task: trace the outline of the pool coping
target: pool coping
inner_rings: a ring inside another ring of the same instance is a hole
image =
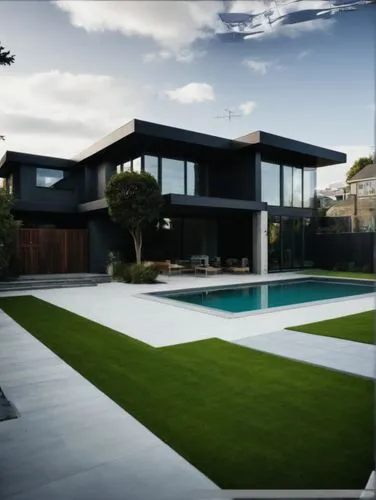
[[[376,292],[375,284],[372,280],[353,278],[310,276],[308,275],[303,278],[291,278],[272,281],[264,281],[231,285],[200,287],[181,289],[168,291],[148,292],[135,295],[135,297],[189,310],[227,319],[238,319],[262,314],[266,314],[307,307],[341,302],[345,300],[352,300],[368,298]],[[247,288],[251,286],[258,286],[290,282],[292,281],[296,282],[317,281],[324,281],[328,283],[345,283],[355,285],[367,285],[373,288],[372,292],[358,295],[351,295],[337,298],[306,302],[291,305],[234,313],[223,311],[219,309],[207,307],[189,303],[179,302],[169,297],[176,295],[180,295],[189,293],[242,288]],[[166,298],[166,293],[170,296]]]

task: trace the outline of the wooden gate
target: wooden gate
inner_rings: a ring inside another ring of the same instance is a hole
[[[88,237],[87,230],[67,229],[20,229],[17,231],[16,244],[16,253],[17,269],[20,274],[43,274],[78,273],[88,271],[88,247],[87,243]]]

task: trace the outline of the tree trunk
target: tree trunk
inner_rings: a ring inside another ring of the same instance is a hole
[[[130,232],[134,242],[136,261],[137,264],[141,264],[142,246],[142,234],[141,230],[138,228],[135,230]]]

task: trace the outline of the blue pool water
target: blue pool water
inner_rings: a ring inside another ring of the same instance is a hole
[[[181,292],[157,294],[177,301],[197,305],[232,313],[237,313],[293,305],[315,301],[326,300],[372,293],[374,289],[373,283],[367,284],[363,282],[359,284],[344,282],[327,281],[318,279],[308,279],[310,280],[298,281],[294,280],[288,281],[249,285],[240,287],[193,291],[185,293]]]

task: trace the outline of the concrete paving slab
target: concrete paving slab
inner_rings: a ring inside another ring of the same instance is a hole
[[[0,362],[0,380],[4,391],[20,412],[20,417],[12,421],[0,422],[0,499],[5,500],[78,499],[102,500],[106,498],[130,500],[152,498],[156,500],[169,499],[193,499],[195,489],[207,489],[216,492],[218,487],[146,428],[70,367],[29,334],[0,311],[0,322],[2,329],[0,341],[2,361],[7,363]],[[18,350],[16,342],[2,342],[4,325],[10,326],[21,344]],[[30,349],[23,348],[26,343]],[[35,377],[30,375],[34,369]]]
[[[283,330],[254,337],[246,337],[233,342],[239,345],[250,348],[300,361],[305,362],[340,371],[369,378],[375,378],[376,352],[376,346],[329,337],[322,336]]]

